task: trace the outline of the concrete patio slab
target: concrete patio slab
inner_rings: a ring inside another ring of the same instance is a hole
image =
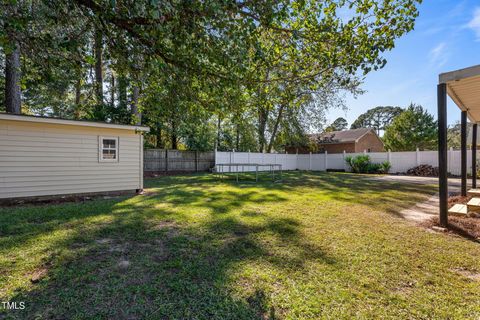
[[[402,210],[399,214],[405,219],[416,223],[420,223],[439,215],[439,197],[437,193],[423,202],[417,204],[410,208]],[[438,178],[434,177],[403,176],[396,175],[386,175],[382,176],[377,176],[371,177],[372,180],[387,181],[406,183],[423,184],[438,184]],[[461,180],[457,178],[448,178],[449,188],[449,192],[460,192]]]

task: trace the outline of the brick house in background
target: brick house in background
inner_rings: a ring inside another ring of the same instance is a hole
[[[357,153],[365,151],[370,152],[380,152],[384,151],[384,145],[382,141],[376,133],[374,129],[370,128],[359,128],[350,130],[327,132],[319,134],[312,134],[308,135],[311,143],[314,147],[286,147],[286,153],[296,153],[298,148],[298,153],[324,153],[325,151],[328,153],[343,153],[343,151],[350,153]]]

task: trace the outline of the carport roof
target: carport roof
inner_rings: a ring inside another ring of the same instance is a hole
[[[448,94],[458,107],[463,111],[467,111],[468,118],[471,122],[478,123],[480,122],[480,65],[470,67],[466,68],[440,74],[439,79],[439,84],[446,84]]]

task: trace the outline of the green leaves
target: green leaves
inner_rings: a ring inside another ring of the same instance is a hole
[[[374,128],[378,134],[386,128],[397,116],[403,112],[403,109],[399,107],[387,106],[379,106],[368,110],[362,114],[352,123],[351,128],[354,129],[366,127],[369,128]]]
[[[6,31],[13,30],[18,36],[23,55],[24,99],[27,108],[33,112],[69,116],[81,106],[82,112],[75,117],[88,117],[97,106],[93,91],[95,80],[89,70],[97,61],[92,48],[93,30],[100,30],[103,35],[103,72],[110,83],[102,88],[109,101],[107,120],[118,121],[128,119],[129,98],[133,85],[141,88],[140,103],[151,128],[189,137],[189,145],[207,145],[194,139],[195,133],[204,132],[211,143],[212,132],[216,130],[230,132],[226,136],[235,136],[229,125],[240,129],[239,146],[244,141],[264,141],[266,136],[276,143],[276,131],[284,144],[291,137],[299,138],[301,131],[323,127],[326,110],[331,107],[344,107],[343,92],[359,93],[362,76],[385,66],[384,52],[394,48],[395,40],[411,30],[418,13],[415,0],[278,0],[226,1],[175,0],[169,1],[147,0],[79,0],[59,1],[41,0],[40,1],[2,2],[0,17],[5,28],[0,28],[0,44],[4,52],[10,50]],[[225,128],[216,129],[216,119],[220,114]],[[119,79],[127,80],[119,93]]]
[[[413,151],[417,148],[424,150],[432,150],[436,148],[437,144],[437,123],[432,116],[420,105],[411,104],[405,111],[395,118],[391,125],[387,127],[383,138],[384,140],[385,146],[393,151]]]

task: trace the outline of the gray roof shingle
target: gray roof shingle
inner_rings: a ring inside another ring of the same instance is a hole
[[[340,131],[325,132],[320,134],[310,134],[309,137],[313,140],[319,143],[344,143],[355,142],[359,138],[369,132],[374,130],[371,128],[358,128],[360,129],[355,129]]]

